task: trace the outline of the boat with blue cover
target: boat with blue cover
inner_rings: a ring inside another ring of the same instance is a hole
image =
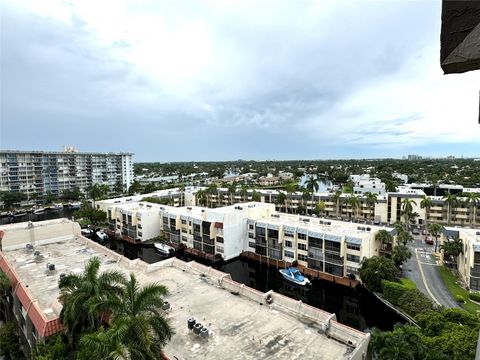
[[[306,277],[301,274],[299,270],[295,267],[290,267],[288,268],[279,270],[279,271],[284,278],[289,281],[299,285],[304,286],[311,283],[310,282]]]

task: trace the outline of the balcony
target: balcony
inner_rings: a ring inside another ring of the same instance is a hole
[[[326,256],[324,261],[327,263],[339,265],[343,265],[344,263],[344,262],[343,258],[337,257],[339,258],[333,257],[328,257]]]

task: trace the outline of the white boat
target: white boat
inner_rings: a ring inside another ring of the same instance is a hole
[[[69,207],[72,209],[79,209],[81,207],[81,203],[79,202],[73,202],[69,204]]]
[[[33,214],[41,214],[45,213],[45,211],[46,209],[42,207],[38,208],[34,210],[33,209]]]
[[[104,241],[108,240],[109,238],[107,234],[105,232],[101,231],[97,231],[96,234],[96,235],[98,239],[99,240],[103,242]]]
[[[284,278],[289,281],[299,285],[304,286],[311,283],[308,279],[309,278],[304,277],[296,267],[292,267],[284,269],[279,270],[279,271]]]
[[[27,215],[27,212],[22,210],[16,212],[12,215],[15,217],[22,217]]]
[[[61,204],[52,204],[50,208],[51,211],[61,211],[59,210],[63,209],[63,205]]]
[[[86,236],[84,237],[90,238],[93,234],[93,230],[88,228],[84,228],[82,229],[81,230],[81,235]]]
[[[161,243],[154,243],[155,251],[159,254],[163,256],[170,256],[174,254],[176,249],[168,245]]]

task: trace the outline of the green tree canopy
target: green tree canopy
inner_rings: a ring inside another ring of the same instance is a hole
[[[381,280],[395,281],[399,275],[399,271],[392,260],[384,257],[374,256],[370,258],[366,258],[362,261],[359,274],[362,281],[368,290],[380,292],[381,290]]]

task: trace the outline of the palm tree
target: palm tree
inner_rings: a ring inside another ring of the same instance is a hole
[[[457,199],[455,195],[448,193],[447,195],[443,197],[444,200],[447,205],[447,225],[449,225],[451,220],[451,211],[453,207],[457,204]]]
[[[376,203],[378,203],[377,197],[379,196],[375,193],[367,192],[363,195],[365,195],[366,201],[365,199],[367,205],[369,209],[369,215],[373,215],[374,213],[374,207]]]
[[[397,189],[397,182],[389,179],[385,183],[386,187],[386,191],[389,192],[395,192]]]
[[[336,206],[336,215],[338,218],[339,214],[339,207],[342,193],[339,189],[338,192],[337,190],[333,196],[332,195],[332,200],[335,202]]]
[[[450,259],[452,259],[456,269],[458,270],[458,264],[457,257],[461,254],[463,254],[463,240],[457,237],[451,240],[449,239],[440,246],[440,249],[444,251],[445,256]]]
[[[325,210],[326,206],[325,202],[322,200],[316,204],[314,211],[317,215],[323,215]]]
[[[354,218],[358,218],[358,211],[360,207],[360,202],[359,198],[355,195],[351,194],[349,198],[348,199],[348,203],[352,208],[355,212]]]
[[[252,197],[252,201],[257,202],[261,202],[261,195],[258,191],[254,190],[253,189]]]
[[[465,193],[464,195],[466,204],[468,204],[470,208],[470,213],[471,219],[474,221],[470,221],[471,224],[475,226],[476,222],[476,208],[477,206],[480,202],[480,194],[478,193]]]
[[[433,202],[428,196],[424,195],[423,195],[420,202],[420,206],[422,209],[426,209],[426,214],[425,221],[427,222],[429,211],[432,206],[433,206]],[[428,227],[428,224],[425,225]]]
[[[393,244],[393,237],[387,230],[381,229],[383,230],[379,230],[375,236],[375,240],[380,242],[382,244],[382,248],[385,250],[387,250],[391,247],[390,246],[388,246]]]
[[[281,210],[285,205],[286,201],[286,197],[285,193],[279,191],[279,193],[276,199],[276,205],[280,207]]]
[[[243,202],[246,202],[248,198],[248,185],[244,184],[241,187],[240,193],[243,199]]]
[[[311,194],[311,205],[312,209],[311,213],[313,214],[314,206],[314,195],[319,189],[319,182],[318,177],[316,177],[310,176],[307,180],[304,185],[309,191]]]
[[[430,223],[429,225],[428,223],[427,229],[430,234],[435,237],[435,252],[437,252],[438,238],[443,228],[440,224],[436,223]]]
[[[90,348],[109,359],[162,359],[162,349],[171,338],[174,332],[164,315],[162,307],[164,303],[163,297],[169,293],[166,287],[155,283],[141,288],[134,274],[130,274],[130,278],[118,296],[98,296],[96,305],[99,309],[111,312],[111,327],[106,331],[102,331],[84,336],[81,340],[81,344]]]
[[[216,184],[212,183],[213,184],[210,184],[206,190],[206,194],[209,195],[208,198],[211,198],[211,195],[217,195],[217,202],[218,200],[218,189]],[[213,207],[213,199],[210,203],[211,207]],[[208,201],[207,204],[208,206]]]
[[[196,203],[200,204],[201,205],[206,206],[208,200],[207,197],[206,191],[202,189],[201,189],[197,191],[196,196]]]
[[[417,205],[417,203],[412,199],[408,198],[404,198],[402,202],[402,214],[404,215],[405,221],[405,229],[408,230],[408,225],[412,216],[413,210],[413,205]]]
[[[236,192],[237,188],[236,184],[237,183],[233,182],[227,186],[227,190],[229,195],[230,203],[231,204],[233,204],[234,203],[233,198]]]
[[[92,257],[88,261],[82,274],[70,274],[60,278],[59,283],[60,294],[63,304],[60,316],[62,323],[67,327],[71,340],[84,331],[90,331],[98,329],[102,312],[90,307],[90,301],[94,298],[101,295],[118,295],[122,291],[120,285],[127,281],[121,272],[112,270],[99,274],[100,260],[98,257]]]
[[[310,198],[311,193],[310,192],[307,188],[301,188],[302,196],[302,203],[304,204],[303,206],[307,212],[308,205],[308,201]],[[313,212],[313,207],[312,209],[312,214]]]
[[[184,193],[185,195],[185,184],[183,183],[181,184],[180,184],[178,188],[180,192],[181,196],[180,201],[180,206],[184,206],[185,204],[185,198]]]
[[[297,190],[298,185],[294,182],[287,182],[284,186],[285,189],[288,195],[288,207],[292,212],[293,214],[292,201],[292,197],[293,193]],[[288,210],[287,211],[288,213]]]
[[[104,195],[101,187],[97,184],[94,184],[94,185],[87,187],[87,192],[89,196],[93,201],[93,206],[95,209],[95,201]]]

